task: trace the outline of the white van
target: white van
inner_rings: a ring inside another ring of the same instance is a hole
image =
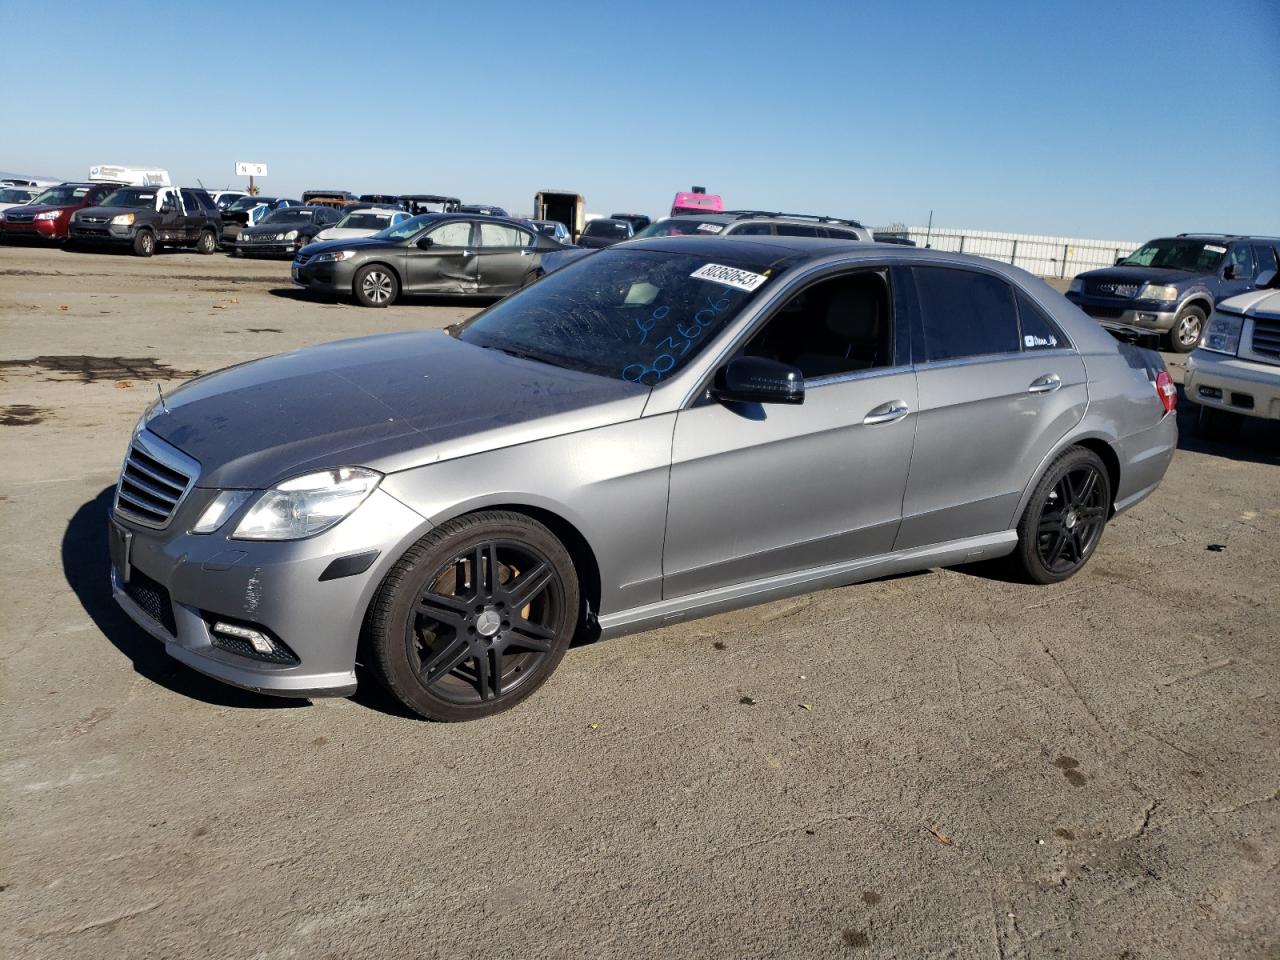
[[[115,182],[130,186],[148,186],[163,187],[172,186],[168,171],[157,168],[135,168],[117,165],[99,165],[90,167],[88,180],[92,182]]]

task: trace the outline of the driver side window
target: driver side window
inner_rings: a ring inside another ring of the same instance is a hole
[[[443,247],[464,248],[470,246],[471,223],[467,221],[450,221],[436,228],[427,234],[434,242],[434,245]]]
[[[865,270],[819,281],[792,296],[754,337],[744,350],[745,355],[771,359],[799,368],[806,379],[892,366],[893,356],[891,292],[886,270]]]

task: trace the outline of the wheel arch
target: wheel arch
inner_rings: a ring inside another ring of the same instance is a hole
[[[355,284],[355,276],[367,267],[374,266],[380,266],[385,268],[395,276],[400,292],[404,294],[404,279],[402,273],[394,264],[387,260],[377,259],[372,259],[368,261],[360,264],[352,274],[352,291],[354,294]]]
[[[1096,454],[1102,461],[1107,471],[1110,488],[1110,502],[1108,506],[1108,516],[1114,516],[1116,499],[1121,478],[1121,462],[1114,445],[1114,439],[1099,432],[1089,432],[1070,435],[1054,446],[1037,467],[1025,488],[1012,518],[1010,528],[1016,527],[1026,509],[1031,496],[1052,463],[1064,452],[1072,447],[1080,446]]]
[[[1179,313],[1188,306],[1198,306],[1205,311],[1206,320],[1212,314],[1214,305],[1212,296],[1206,290],[1196,290],[1187,297],[1179,306],[1177,312]]]

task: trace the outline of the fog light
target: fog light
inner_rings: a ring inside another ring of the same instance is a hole
[[[1216,387],[1200,386],[1198,389],[1201,396],[1211,399],[1222,399],[1223,393],[1221,389]]]
[[[1151,313],[1144,313],[1140,312],[1137,319],[1141,322],[1155,322],[1157,318],[1155,314]]]
[[[269,638],[262,632],[248,628],[219,621],[214,624],[213,628],[214,632],[246,640],[250,643],[255,651],[261,654],[270,654],[274,652],[274,646]]]

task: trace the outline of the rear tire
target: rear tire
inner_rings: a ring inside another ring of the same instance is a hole
[[[357,302],[362,306],[380,308],[387,307],[397,299],[399,292],[399,281],[391,269],[381,264],[371,264],[358,270],[353,280],[353,294]]]
[[[1193,304],[1185,307],[1178,313],[1167,339],[1170,349],[1177,353],[1188,353],[1195,349],[1199,342],[1207,318],[1204,309],[1197,305]]]
[[[370,668],[395,699],[423,718],[449,722],[477,719],[505,711],[527,698],[547,680],[565,654],[579,621],[579,581],[568,551],[546,527],[525,515],[502,511],[483,511],[441,524],[408,550],[385,577],[367,615],[364,636]]]
[[[203,230],[199,237],[195,248],[197,253],[203,255],[210,255],[214,253],[217,247],[217,240],[212,230]]]
[[[1238,437],[1244,418],[1240,415],[1232,412],[1200,405],[1197,423],[1197,432],[1207,439],[1217,442],[1231,442]]]
[[[1035,488],[1017,529],[1018,544],[1011,558],[1014,573],[1031,583],[1050,584],[1066,580],[1082,569],[1095,550],[1110,514],[1112,492],[1106,467],[1098,455],[1083,447],[1076,446],[1066,450],[1055,459]]]
[[[141,257],[149,257],[153,256],[156,250],[156,241],[154,233],[152,231],[144,229],[137,232],[133,242],[132,249],[134,254]]]

